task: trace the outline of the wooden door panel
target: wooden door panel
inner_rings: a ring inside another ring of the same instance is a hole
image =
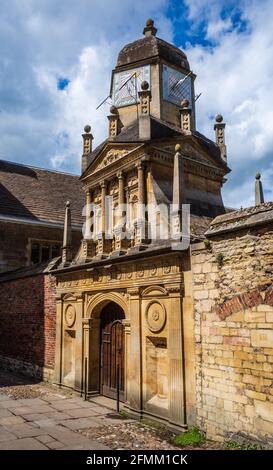
[[[101,318],[101,393],[106,396],[113,398],[116,398],[117,392],[117,371],[119,366],[119,381],[120,399],[124,401],[124,328],[121,320],[124,318],[123,311],[115,304],[111,303],[102,311]]]

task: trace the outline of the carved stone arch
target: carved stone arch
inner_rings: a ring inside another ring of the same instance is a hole
[[[155,295],[158,296],[167,296],[168,294],[167,290],[165,289],[161,286],[156,285],[154,286],[150,286],[146,288],[142,291],[142,297],[154,297]]]
[[[128,306],[122,294],[116,293],[104,293],[102,294],[98,294],[93,297],[87,306],[86,317],[91,318],[99,318],[100,314],[102,310],[109,302],[113,302],[120,306],[123,309],[126,320],[129,315],[128,310]]]

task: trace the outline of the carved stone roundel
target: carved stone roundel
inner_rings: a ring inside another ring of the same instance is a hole
[[[148,307],[146,311],[146,320],[150,331],[155,332],[153,333],[158,332],[164,328],[166,320],[166,312],[164,306],[159,303],[158,301],[153,301]]]
[[[68,327],[72,327],[74,325],[76,318],[76,313],[75,308],[72,304],[68,305],[65,311],[65,321]]]

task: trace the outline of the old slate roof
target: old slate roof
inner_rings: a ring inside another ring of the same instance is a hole
[[[159,58],[163,59],[170,63],[179,67],[183,67],[184,69],[189,70],[189,65],[186,54],[180,49],[155,36],[148,36],[128,44],[123,47],[118,56],[117,64],[116,68],[131,64],[137,64],[139,62],[145,61],[146,59]]]
[[[0,216],[27,218],[39,221],[59,224],[63,224],[65,211],[65,203],[68,199],[71,203],[72,221],[72,225],[82,225],[82,219],[81,214],[85,199],[81,183],[78,176],[59,172],[42,169],[6,161],[0,159]]]
[[[236,210],[232,211],[222,215],[217,216],[211,223],[206,235],[211,236],[230,231],[235,231],[253,227],[264,224],[273,223],[273,202],[269,202],[262,204],[244,209]]]

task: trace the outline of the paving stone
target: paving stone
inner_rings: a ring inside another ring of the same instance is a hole
[[[0,420],[3,416],[3,418],[6,417],[13,416],[11,412],[6,408],[0,408]]]
[[[0,430],[0,442],[12,440],[16,439],[17,437],[13,434],[9,432],[4,428],[1,425]]]
[[[26,414],[33,413],[33,409],[30,408],[25,406],[25,407],[21,405],[22,406],[14,408],[13,406],[12,406],[8,408],[14,415],[20,415],[22,416]]]
[[[72,442],[69,446],[64,447],[61,449],[59,450],[107,450],[111,449],[103,444],[99,443],[96,441],[91,441],[91,440],[87,443],[82,443],[76,444],[78,443],[73,444]]]
[[[10,399],[7,399],[8,397],[7,398],[6,396],[6,400],[1,401],[0,406],[6,408],[10,408],[10,407],[14,408],[18,407],[22,407],[22,404],[18,401]]]
[[[78,418],[67,420],[59,423],[66,427],[73,430],[83,429],[87,428],[96,427],[100,425],[100,423],[98,423],[92,419],[90,418]]]
[[[46,404],[42,399],[38,398],[27,398],[18,400],[23,406],[28,406],[30,407],[38,405],[46,405]]]
[[[64,448],[64,444],[60,442],[55,440],[55,441],[50,442],[46,444],[49,449],[55,450],[59,449]]]
[[[71,419],[71,417],[68,413],[68,410],[66,410],[65,412],[59,411],[55,411],[48,413],[43,414],[43,418],[44,417],[58,421],[67,419]],[[73,411],[71,410],[69,410],[69,411]]]
[[[1,443],[0,444],[0,450],[48,450],[48,449],[45,445],[33,438],[22,438],[24,439],[19,439],[12,441],[8,441]]]
[[[32,409],[32,413],[43,413],[54,412],[55,410],[54,408],[50,406],[45,404],[43,405],[34,404],[32,407],[32,405],[28,405],[30,406],[28,407]]]
[[[24,419],[22,417],[18,416],[11,415],[11,416],[0,418],[0,425],[6,426],[5,425],[19,424],[24,423]]]
[[[35,425],[41,427],[39,428],[53,427],[57,425],[58,424],[55,419],[45,418],[41,416],[42,417],[34,422]]]
[[[106,415],[110,413],[114,413],[112,412],[114,411],[107,408],[96,405],[92,408],[92,409],[97,413],[101,415]]]
[[[8,396],[4,394],[0,394],[0,401],[6,401],[8,398]]]
[[[37,440],[38,440],[44,444],[47,444],[52,442],[56,442],[50,435],[44,434],[46,435],[37,436]]]
[[[57,401],[51,404],[51,407],[55,408],[57,410],[63,411],[70,409],[74,409],[79,408],[79,405],[76,403],[71,402],[68,400],[64,401]]]
[[[12,425],[6,425],[5,428],[7,431],[15,435],[20,438],[28,437],[32,437],[40,435],[45,434],[43,430],[43,429],[29,425],[30,424],[22,423],[24,424]]]
[[[83,418],[93,416],[98,416],[98,414],[92,407],[91,409],[85,408],[76,408],[78,409],[67,410],[67,415],[68,413],[69,417],[78,418]]]

